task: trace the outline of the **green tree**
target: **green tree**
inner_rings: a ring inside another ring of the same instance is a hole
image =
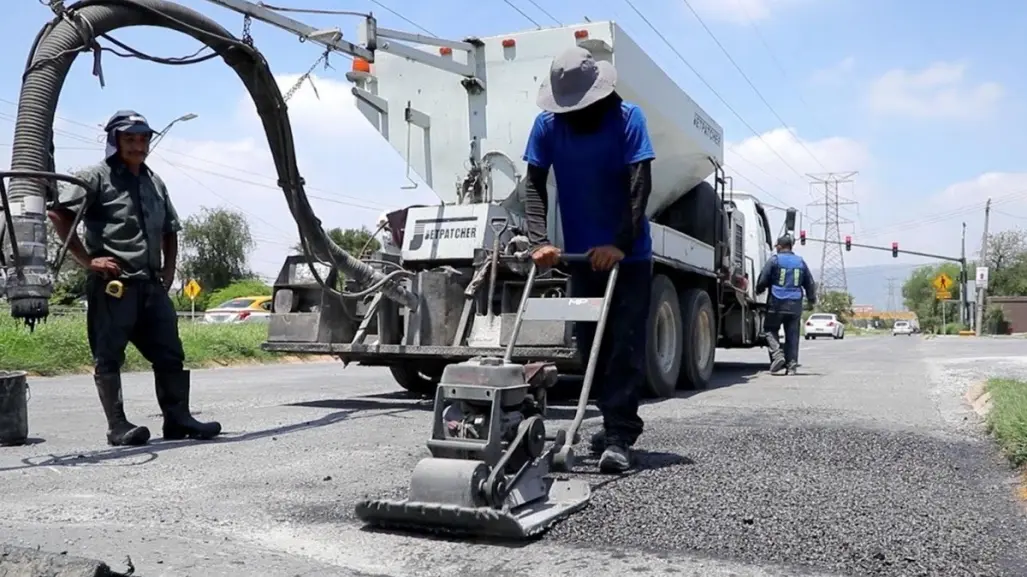
[[[989,235],[987,265],[989,269],[989,294],[997,296],[1018,296],[1027,295],[1027,232],[1020,229],[1012,229]]]
[[[374,237],[374,233],[366,227],[343,229],[339,227],[334,227],[327,231],[328,236],[338,245],[356,258],[360,258],[365,257],[381,248],[379,241]],[[301,242],[293,246],[293,250],[299,254],[303,254],[303,250]]]
[[[86,271],[68,254],[64,256],[59,270],[55,270],[57,258],[63,244],[53,226],[47,226],[47,263],[51,271],[54,271],[54,285],[51,300],[54,304],[70,305],[85,294]],[[81,236],[83,227],[80,223],[77,233]]]
[[[915,270],[906,281],[901,289],[906,309],[917,314],[922,331],[941,330],[944,320],[950,323],[959,321],[959,310],[960,288],[958,281],[960,274],[960,266],[954,263],[945,263],[937,265],[925,265]],[[943,303],[936,298],[936,290],[933,283],[940,273],[945,273],[953,280],[954,284],[950,289],[951,300]]]
[[[183,224],[178,272],[180,280],[196,279],[206,294],[228,286],[235,282],[254,277],[248,266],[248,252],[256,246],[251,234],[248,222],[243,214],[223,208],[210,209],[203,206],[200,212],[187,218]]]
[[[816,311],[836,314],[841,322],[847,322],[852,313],[853,298],[851,294],[841,291],[829,291],[820,296],[817,303]]]

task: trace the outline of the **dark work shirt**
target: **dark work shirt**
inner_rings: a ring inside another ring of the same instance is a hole
[[[144,164],[138,177],[134,175],[119,161],[112,158],[77,172],[75,176],[98,187],[99,195],[91,200],[83,219],[83,244],[90,257],[109,256],[118,260],[122,269],[122,279],[153,278],[162,268],[162,238],[165,234],[179,232],[182,227],[163,181]],[[77,211],[86,197],[86,191],[75,185],[60,183],[58,199],[58,207]]]

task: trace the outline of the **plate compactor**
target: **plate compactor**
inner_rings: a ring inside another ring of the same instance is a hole
[[[619,267],[613,268],[603,298],[529,298],[538,269],[531,266],[504,358],[482,357],[447,366],[435,393],[432,431],[427,446],[432,456],[419,461],[413,472],[407,500],[370,500],[357,503],[356,516],[368,524],[381,527],[488,537],[518,539],[538,535],[557,522],[586,506],[591,496],[590,485],[584,480],[551,475],[556,471],[569,471],[573,465],[573,445],[580,441],[578,430],[585,414],[599,354],[601,340]],[[547,389],[557,382],[556,366],[540,363],[525,365],[511,363],[516,340],[524,320],[595,322],[597,326],[574,418],[569,428],[547,436],[545,422]],[[584,255],[565,255],[564,261],[584,261]]]

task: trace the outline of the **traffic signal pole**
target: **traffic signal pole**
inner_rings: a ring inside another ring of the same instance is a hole
[[[952,262],[960,264],[961,270],[960,277],[961,300],[965,303],[968,277],[967,264],[965,255],[958,257],[902,249],[898,249],[898,243],[892,243],[892,247],[886,247],[862,244],[852,242],[850,237],[846,237],[845,242],[822,239],[810,238],[805,235],[805,231],[800,231],[800,244],[805,245],[806,241],[840,245],[844,245],[847,251],[853,247],[890,252],[897,258],[899,253],[925,257],[939,260]],[[975,324],[978,331],[982,321],[980,317]],[[980,309],[981,304],[979,299],[977,308]],[[963,305],[964,310],[968,308],[967,303]],[[983,316],[979,309],[978,317]],[[978,293],[978,299],[982,298]]]
[[[888,252],[892,252],[896,257],[898,253],[920,256],[959,263],[965,263],[965,258],[959,257],[955,257],[896,248],[897,242],[892,248],[857,243],[849,241],[848,246]],[[842,245],[847,244],[841,241],[833,241],[806,237],[805,241]]]

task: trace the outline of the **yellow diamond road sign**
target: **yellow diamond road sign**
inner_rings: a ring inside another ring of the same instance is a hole
[[[185,293],[187,297],[194,301],[201,291],[200,285],[194,280],[190,280],[185,287]]]
[[[953,282],[951,278],[945,273],[941,273],[934,279],[933,284],[935,288],[939,291],[948,292],[952,286]]]

